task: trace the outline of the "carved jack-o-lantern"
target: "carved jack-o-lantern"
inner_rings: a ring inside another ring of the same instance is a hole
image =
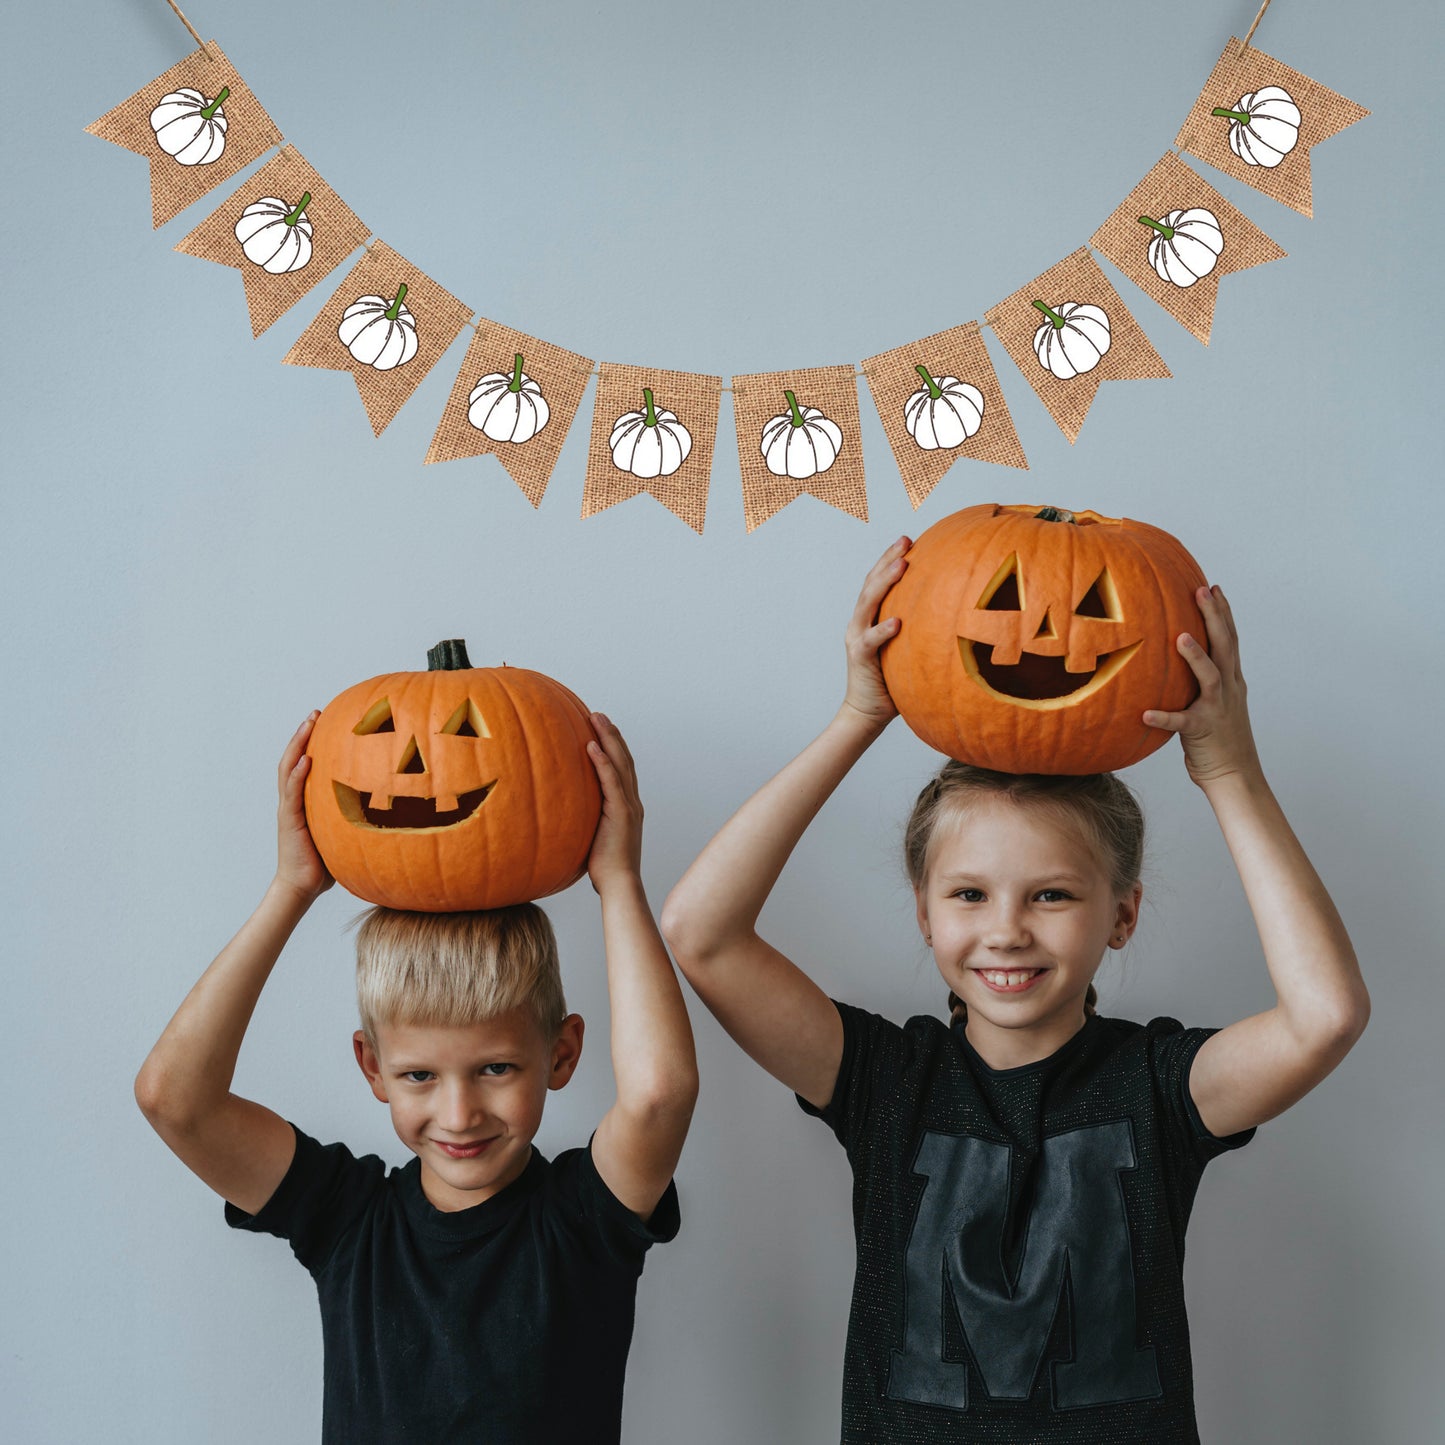
[[[501,907],[542,897],[568,886],[582,874],[600,815],[602,793],[585,745],[594,736],[585,705],[562,684],[522,667],[472,668],[460,640],[430,649],[428,671],[380,675],[344,691],[321,713],[307,749],[313,761],[304,792],[309,829],[324,861],[337,880],[362,899],[400,909],[441,912]]]
[[[925,531],[911,547],[907,571],[882,602],[880,617],[898,616],[901,630],[881,653],[885,680],[902,716],[921,739],[948,756],[1002,771],[1017,773],[1085,774],[1122,768],[1142,759],[1167,741],[1169,734],[1143,724],[1145,709],[1181,710],[1197,692],[1194,676],[1175,648],[1179,632],[1206,636],[1193,593],[1205,581],[1198,566],[1175,537],[1148,524],[1050,508],[987,504],[956,512]]]

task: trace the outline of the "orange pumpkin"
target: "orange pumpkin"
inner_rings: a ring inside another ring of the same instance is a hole
[[[901,630],[881,651],[884,677],[902,716],[921,739],[947,756],[1005,772],[1079,775],[1128,767],[1156,750],[1170,735],[1143,724],[1145,709],[1182,710],[1198,692],[1193,674],[1175,647],[1180,631],[1206,638],[1194,595],[1205,579],[1194,559],[1170,533],[1144,523],[1046,507],[986,504],[956,512],[926,530],[910,548],[906,573],[883,600],[879,616],[898,616]]]
[[[399,909],[438,912],[493,908],[535,899],[565,888],[581,876],[600,816],[602,793],[585,745],[593,736],[586,707],[570,690],[543,674],[516,667],[472,668],[463,642],[454,639],[429,650],[429,671],[376,676],[344,691],[319,715],[307,749],[313,761],[304,792],[308,824],[321,857],[338,881],[364,900]]]

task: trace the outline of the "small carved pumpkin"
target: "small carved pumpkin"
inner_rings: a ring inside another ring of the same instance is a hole
[[[784,390],[790,411],[771,418],[762,429],[760,447],[769,473],[797,480],[804,480],[830,469],[842,446],[842,430],[816,407],[800,407],[793,390]]]
[[[925,385],[910,396],[904,406],[906,430],[922,450],[953,449],[977,433],[981,427],[985,406],[983,394],[975,387],[950,376],[934,377],[926,366],[920,364],[915,367]]]
[[[1230,118],[1229,142],[1232,152],[1249,166],[1277,167],[1297,145],[1301,113],[1286,90],[1279,86],[1269,85],[1241,97],[1235,108],[1217,107],[1210,112],[1213,116]]]
[[[281,198],[265,197],[247,206],[236,224],[235,235],[248,259],[270,274],[285,274],[303,269],[311,259],[313,247],[313,227],[304,210],[311,200],[310,193],[306,191],[294,208]]]
[[[187,166],[209,164],[220,158],[224,151],[227,120],[222,105],[230,92],[226,86],[209,103],[200,91],[186,87],[165,95],[151,112],[149,119],[160,148],[180,164]]]
[[[1041,300],[1035,300],[1031,303],[1048,318],[1035,332],[1034,347],[1039,364],[1060,380],[1067,380],[1093,369],[1110,348],[1110,319],[1101,308],[1088,303],[1065,302],[1055,310]]]
[[[431,912],[495,908],[543,897],[568,886],[582,874],[600,815],[602,793],[585,745],[593,736],[586,707],[566,687],[539,673],[516,667],[472,668],[460,640],[430,649],[428,671],[380,675],[344,691],[321,712],[307,748],[313,763],[304,789],[308,825],[322,859],[339,882],[364,900],[394,908]]]
[[[523,355],[518,353],[514,355],[514,367],[510,375],[498,372],[482,376],[469,395],[468,421],[492,440],[520,445],[529,441],[548,423],[550,410],[538,383],[523,372]]]
[[[1180,287],[1188,287],[1213,270],[1224,245],[1222,230],[1216,216],[1204,207],[1169,211],[1159,221],[1145,215],[1138,218],[1140,224],[1153,229],[1155,233],[1148,244],[1148,259],[1156,274],[1163,280]]]
[[[692,435],[671,410],[656,408],[652,388],[644,388],[644,410],[627,412],[615,422],[609,437],[609,448],[614,466],[642,480],[675,474],[692,450]]]
[[[419,348],[415,318],[403,303],[408,287],[402,283],[394,300],[372,295],[363,296],[346,308],[338,330],[338,337],[355,359],[378,370],[389,370],[410,360]]]
[[[899,632],[882,650],[881,663],[890,694],[910,727],[923,741],[948,756],[1009,773],[1085,774],[1125,767],[1152,753],[1170,736],[1141,722],[1145,709],[1182,710],[1197,692],[1192,672],[1175,648],[1179,632],[1206,636],[1193,594],[1205,581],[1196,563],[1173,536],[1148,524],[1050,508],[989,505],[969,507],[929,527],[911,547],[905,574],[883,600],[879,616],[900,618]]]

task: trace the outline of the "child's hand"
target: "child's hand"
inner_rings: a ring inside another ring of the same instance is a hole
[[[304,787],[312,762],[305,750],[319,712],[313,711],[303,722],[287,745],[278,768],[278,860],[276,881],[310,901],[332,886],[334,880],[322,861],[309,832],[304,810]]]
[[[901,577],[907,566],[905,554],[912,544],[905,535],[889,547],[867,575],[845,635],[847,658],[847,683],[844,704],[881,727],[897,715],[897,709],[886,687],[878,657],[880,646],[897,634],[900,624],[896,617],[878,621],[877,616],[884,595]]]
[[[588,858],[588,873],[595,889],[600,893],[605,882],[619,876],[640,876],[643,814],[633,759],[618,729],[604,714],[594,712],[589,716],[598,739],[587,743],[588,754],[597,772],[603,795],[602,814]]]
[[[1180,734],[1186,765],[1191,779],[1201,787],[1231,774],[1260,771],[1246,705],[1246,687],[1239,665],[1237,634],[1229,605],[1219,586],[1200,588],[1195,597],[1205,621],[1209,646],[1208,653],[1189,633],[1180,634],[1176,646],[1198,679],[1200,694],[1184,712],[1146,711],[1142,720],[1148,725]]]

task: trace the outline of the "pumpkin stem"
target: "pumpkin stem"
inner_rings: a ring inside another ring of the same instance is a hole
[[[310,192],[304,192],[296,206],[284,219],[284,223],[289,227],[295,226],[311,201],[311,196]]]
[[[465,641],[461,639],[448,639],[440,642],[427,651],[428,671],[447,670],[469,670],[472,666],[468,658]]]
[[[645,414],[644,426],[654,427],[658,424],[653,391],[649,388],[644,388]]]
[[[522,353],[515,353],[514,358],[514,366],[511,380],[508,390],[512,393],[519,393],[521,389],[521,381],[523,366],[523,357]]]
[[[1249,112],[1234,110],[1222,107],[1216,107],[1211,111],[1211,115],[1233,119],[1246,124],[1252,120],[1252,116]]]
[[[1137,217],[1138,223],[1153,228],[1166,240],[1171,240],[1175,234],[1175,228],[1168,226],[1145,215]]]
[[[1049,307],[1041,300],[1034,300],[1031,304],[1048,317],[1056,330],[1061,330],[1066,323],[1063,317]]]
[[[401,283],[395,298],[384,314],[386,320],[393,321],[398,319],[400,309],[408,288],[405,283]]]
[[[230,93],[228,87],[223,87],[213,101],[199,112],[202,119],[210,120],[228,97]]]
[[[1060,522],[1071,523],[1075,521],[1075,516],[1071,511],[1050,506],[1046,506],[1034,515],[1036,519],[1048,522]]]
[[[795,394],[792,390],[785,390],[785,396],[788,402],[792,416],[791,424],[795,429],[804,425],[804,419],[798,405]]]
[[[921,363],[916,365],[914,369],[920,375],[928,389],[930,400],[937,400],[942,396],[942,392],[928,368]]]

